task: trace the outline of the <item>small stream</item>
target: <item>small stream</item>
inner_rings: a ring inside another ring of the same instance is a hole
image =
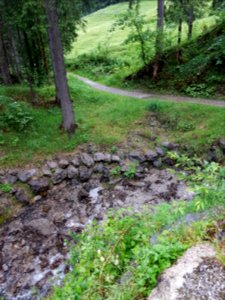
[[[99,178],[91,178],[88,182],[82,183],[71,181],[65,181],[49,190],[46,197],[23,210],[15,219],[3,226],[0,230],[1,241],[0,246],[1,253],[0,258],[1,263],[0,278],[0,296],[7,300],[31,300],[43,298],[50,292],[52,287],[61,283],[69,268],[66,262],[69,257],[69,251],[66,240],[73,242],[70,236],[71,232],[79,234],[84,228],[94,220],[102,220],[109,209],[130,208],[137,212],[141,210],[144,206],[150,206],[165,202],[182,199],[190,200],[193,196],[193,193],[189,191],[185,183],[179,180],[167,170],[160,170],[151,168],[140,180],[121,180],[110,183],[105,186],[99,182]],[[184,221],[188,224],[202,217],[200,214],[198,215],[187,215]],[[152,243],[157,240],[157,234],[151,240]]]

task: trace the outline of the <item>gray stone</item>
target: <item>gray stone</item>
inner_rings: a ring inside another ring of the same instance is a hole
[[[161,159],[160,159],[153,161],[153,166],[157,168],[161,168],[162,167],[162,163]]]
[[[93,169],[93,172],[100,173],[102,173],[104,170],[105,166],[101,163],[100,164],[96,164]]]
[[[36,194],[43,193],[45,193],[49,188],[49,180],[46,178],[39,178],[37,179],[33,179],[28,183],[31,188],[32,192]]]
[[[49,168],[46,166],[45,165],[42,169],[42,173],[44,176],[51,177],[52,176],[52,172],[51,172],[50,168]]]
[[[61,183],[65,178],[66,180],[67,174],[67,170],[61,169],[62,168],[57,168],[54,175],[52,179],[53,184],[57,184]]]
[[[50,169],[54,169],[58,168],[58,165],[56,161],[48,161],[47,164]]]
[[[10,184],[14,184],[17,180],[17,177],[13,175],[8,175],[6,178],[6,182]]]
[[[89,191],[88,193],[85,189],[81,189],[78,193],[78,200],[81,201],[82,201],[88,198],[89,196]]]
[[[29,204],[29,198],[25,191],[21,188],[19,188],[15,193],[15,198],[21,203],[26,205]]]
[[[94,165],[94,161],[93,159],[89,154],[85,153],[81,153],[80,157],[81,161],[84,165],[88,167],[92,167]]]
[[[68,168],[69,162],[67,159],[60,159],[59,163],[59,167],[63,169],[65,169],[67,166]]]
[[[41,219],[36,219],[32,220],[29,222],[27,222],[25,227],[29,229],[33,230],[45,236],[49,236],[55,233],[55,228],[54,224],[49,221],[50,220],[43,218],[39,218]]]
[[[97,162],[102,162],[100,161],[105,162],[111,162],[111,155],[109,154],[99,153],[95,153],[94,157],[94,161]]]
[[[149,161],[154,161],[158,156],[157,152],[150,150],[148,150],[145,154],[146,159]]]
[[[80,161],[78,157],[74,157],[71,161],[71,163],[74,165],[72,166],[79,167],[80,165]]]
[[[161,146],[169,150],[173,150],[177,148],[179,146],[176,144],[172,143],[168,141],[165,141],[161,143]]]
[[[221,149],[225,150],[225,138],[221,138],[219,141],[219,146],[220,144]]]
[[[79,174],[79,172],[77,168],[76,168],[72,165],[70,165],[67,169],[68,178],[71,179],[77,177]]]
[[[186,281],[186,276],[195,272],[196,268],[206,259],[215,257],[216,255],[215,251],[211,245],[206,243],[204,244],[200,244],[188,249],[182,257],[178,259],[178,261],[176,264],[169,268],[160,276],[160,280],[157,286],[153,290],[147,300],[166,300],[197,299],[216,299],[209,297],[198,297],[200,298],[193,297],[189,294],[188,299],[180,294],[180,290],[184,285]],[[199,287],[203,292],[208,287]],[[218,298],[218,300],[222,300],[224,298]],[[195,291],[195,288],[191,290]]]
[[[90,170],[86,167],[85,166],[81,166],[79,169],[79,173],[80,179],[82,182],[88,181],[90,179],[91,175],[91,170]]]
[[[165,152],[162,148],[158,147],[157,146],[156,151],[159,156],[164,156],[165,154]]]
[[[116,155],[112,155],[111,157],[111,161],[117,163],[119,163],[121,161],[120,157]]]
[[[30,180],[33,176],[37,174],[37,170],[35,169],[29,169],[31,170],[27,170],[19,171],[17,175],[18,179],[22,182],[25,183]]]
[[[131,160],[135,160],[140,162],[144,162],[146,160],[144,154],[142,152],[138,151],[133,151],[129,153],[129,157]]]

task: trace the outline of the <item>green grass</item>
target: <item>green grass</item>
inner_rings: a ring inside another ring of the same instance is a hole
[[[116,20],[119,14],[124,13],[128,7],[128,3],[119,3],[121,4],[112,5],[91,14],[84,18],[87,23],[85,31],[80,30],[77,40],[74,43],[71,52],[67,54],[66,59],[69,66],[73,65],[73,61],[81,62],[82,58],[76,58],[80,55],[84,54],[109,57],[115,60],[119,60],[125,63],[125,66],[112,66],[112,71],[99,70],[99,66],[94,67],[87,63],[85,67],[83,65],[75,69],[75,71],[82,75],[98,80],[107,84],[121,86],[122,80],[128,75],[133,73],[143,66],[139,56],[139,46],[135,43],[129,44],[123,44],[129,33],[129,29],[126,28],[123,30],[117,28],[114,32],[109,32],[112,25]],[[155,30],[156,26],[157,1],[149,1],[141,0],[140,10],[141,14],[146,15],[146,19],[149,23],[150,29]],[[194,23],[193,38],[197,37],[204,31],[215,23],[215,18],[212,16],[200,19]],[[176,45],[177,35],[177,27],[166,26],[165,33],[166,47],[170,47]],[[187,25],[184,23],[183,30],[183,34],[182,39],[184,43],[187,39]],[[150,58],[154,56],[154,47],[152,47]]]
[[[9,132],[1,132],[0,137],[0,151],[1,155],[0,162],[0,166],[17,165],[21,165],[31,162],[36,163],[40,157],[41,159],[61,151],[73,151],[77,145],[85,143],[95,143],[99,145],[112,145],[122,140],[130,128],[134,127],[134,121],[143,117],[146,111],[146,103],[143,101],[138,101],[134,99],[124,98],[95,91],[73,77],[69,78],[72,98],[74,99],[74,105],[78,127],[76,135],[70,139],[59,128],[61,121],[61,116],[59,108],[55,107],[47,109],[45,108],[29,108],[33,118],[33,127],[25,132],[7,131]],[[10,87],[10,91],[4,89],[7,95],[18,97],[18,89],[22,90],[21,100],[25,100],[26,87],[19,87],[14,90]],[[54,93],[53,86],[39,90],[39,94],[46,94],[50,99]]]
[[[145,128],[145,119],[149,109],[157,103],[161,103],[158,113],[161,120],[168,128],[168,137],[177,142],[189,145],[197,153],[203,152],[213,143],[224,135],[225,121],[225,110],[221,108],[193,104],[177,103],[170,103],[161,101],[154,99],[147,101],[113,95],[107,93],[94,90],[70,75],[69,82],[78,125],[78,129],[75,136],[70,139],[60,130],[61,116],[59,108],[56,107],[48,108],[37,107],[33,108],[28,105],[29,111],[33,118],[33,127],[25,132],[19,132],[11,130],[6,132],[0,131],[0,166],[20,166],[30,162],[35,163],[56,153],[73,151],[79,144],[92,143],[109,148],[124,140],[128,132],[133,129],[138,127]],[[17,100],[26,100],[27,89],[24,87],[17,87],[14,89],[10,87],[9,89],[5,88],[4,93],[12,97],[16,96]],[[54,96],[54,87],[44,87],[38,91],[41,96],[45,95],[46,102]],[[142,120],[142,125],[137,125],[135,121]],[[20,99],[18,90],[22,91]],[[0,89],[1,93],[3,93],[3,89]]]

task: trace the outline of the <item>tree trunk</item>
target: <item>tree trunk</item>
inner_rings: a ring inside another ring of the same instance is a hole
[[[163,35],[164,17],[164,0],[158,0],[157,15],[157,28],[156,45],[156,54],[160,54],[162,52],[163,48]]]
[[[60,102],[61,109],[62,113],[62,124],[65,131],[70,135],[75,134],[75,118],[73,108],[70,97],[69,92],[64,61],[62,44],[61,37],[58,25],[58,19],[55,0],[45,0],[45,4],[47,17],[48,21],[48,28],[49,44],[52,62],[53,67],[57,98]]]
[[[188,24],[188,40],[190,40],[192,36],[193,27],[194,15],[194,10],[192,4],[189,8]]]
[[[8,62],[5,51],[4,46],[4,41],[3,36],[1,31],[0,33],[0,71],[2,79],[4,84],[8,85],[12,83],[11,80],[9,67]],[[0,29],[2,32],[3,25],[3,21],[0,15]]]
[[[157,13],[157,31],[155,48],[156,54],[156,60],[153,66],[153,77],[154,79],[157,77],[158,73],[159,65],[159,61],[161,54],[163,50],[163,36],[164,18],[164,0],[158,0]]]

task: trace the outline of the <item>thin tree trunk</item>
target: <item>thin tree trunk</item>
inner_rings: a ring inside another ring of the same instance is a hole
[[[47,17],[48,21],[48,31],[50,51],[51,55],[54,74],[56,90],[56,94],[61,106],[63,126],[64,130],[70,135],[74,134],[76,126],[75,125],[75,118],[73,108],[70,97],[69,92],[64,61],[62,44],[61,37],[58,25],[58,19],[55,0],[45,0],[45,4]]]
[[[194,10],[192,4],[189,8],[189,12],[188,23],[188,40],[190,40],[192,36],[193,27],[194,15]]]
[[[182,18],[179,19],[178,28],[178,34],[177,45],[177,49],[176,58],[178,62],[180,62],[181,50],[181,46],[182,30]]]
[[[12,83],[11,80],[10,73],[7,62],[5,55],[4,47],[2,38],[0,35],[0,70],[2,78],[4,84],[8,85]]]
[[[157,13],[157,27],[156,42],[155,46],[156,58],[155,62],[153,66],[153,78],[155,79],[157,77],[159,68],[159,62],[163,49],[163,36],[164,18],[164,0],[158,0]]]
[[[163,48],[163,36],[164,18],[164,0],[158,0],[157,15],[157,28],[156,45],[156,54],[160,54],[162,52]]]

